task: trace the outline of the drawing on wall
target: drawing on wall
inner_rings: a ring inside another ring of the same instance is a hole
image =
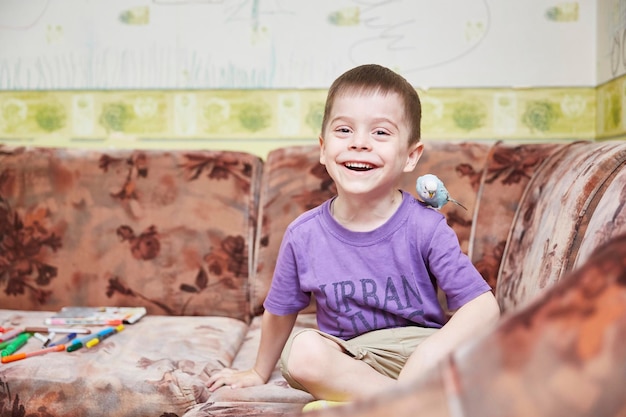
[[[626,2],[622,1],[614,2],[613,5],[615,12],[611,21],[611,29],[610,54],[611,76],[615,77],[626,72]]]
[[[490,7],[491,0],[382,0],[374,2],[350,0],[139,0],[130,5],[124,0],[91,1],[76,0],[69,9],[65,3],[48,0],[1,0],[0,9],[0,89],[18,90],[77,89],[316,88],[327,88],[340,73],[358,64],[376,62],[397,70],[418,87],[500,86],[510,84],[545,84],[532,78],[558,71],[557,58],[566,69],[557,79],[567,85],[578,85],[580,66],[570,65],[566,58],[580,59],[580,51],[547,54],[564,24],[571,24],[572,42],[581,45],[590,36],[581,25],[579,1],[547,6],[543,0],[524,1],[525,14],[504,13],[501,7]],[[514,31],[499,33],[512,27],[530,27],[545,35],[535,39],[524,48],[524,58],[538,66],[537,71],[524,71],[515,59],[518,39],[529,42]],[[503,58],[489,64],[489,71],[485,71],[485,56]]]
[[[598,77],[597,82],[600,84],[617,77],[626,74],[626,0],[598,0],[598,40],[597,44],[598,52]]]

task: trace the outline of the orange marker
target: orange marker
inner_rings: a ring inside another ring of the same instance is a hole
[[[1,363],[6,363],[15,361],[31,357],[36,356],[42,355],[51,352],[57,352],[65,350],[65,345],[59,345],[31,352],[26,352],[18,353],[6,356],[1,358]]]

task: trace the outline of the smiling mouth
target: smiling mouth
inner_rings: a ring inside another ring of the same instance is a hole
[[[375,168],[375,166],[366,163],[358,162],[349,162],[344,164],[345,167],[351,170],[356,171],[368,171]]]

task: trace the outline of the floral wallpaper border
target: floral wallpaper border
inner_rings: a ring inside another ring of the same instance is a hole
[[[597,119],[596,138],[600,139],[623,138],[626,136],[626,76],[621,76],[597,87]]]
[[[326,90],[164,90],[66,91],[0,91],[0,143],[45,146],[139,148],[179,148],[244,150],[264,157],[269,150],[291,144],[316,142],[321,122]],[[430,140],[472,139],[537,140],[574,140],[618,137],[626,134],[626,76],[597,87],[567,88],[437,89],[419,90],[423,105],[423,138]]]

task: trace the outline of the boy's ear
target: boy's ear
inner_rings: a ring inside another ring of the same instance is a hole
[[[325,155],[324,151],[325,145],[323,137],[321,135],[317,138],[319,139],[320,149],[320,163],[323,165],[325,165]]]
[[[422,142],[418,142],[415,144],[410,146],[409,151],[404,169],[404,172],[412,172],[416,166],[419,160],[423,153],[424,147]]]

